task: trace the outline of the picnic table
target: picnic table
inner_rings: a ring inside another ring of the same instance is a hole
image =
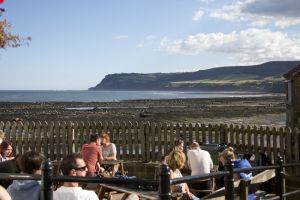
[[[121,175],[125,175],[124,167],[123,162],[125,161],[121,160],[106,160],[102,162],[101,165],[105,166],[103,167],[108,167],[112,169],[112,171],[111,175],[114,176],[116,171],[113,169],[117,169],[117,167],[118,167],[122,168],[120,169],[121,171]]]

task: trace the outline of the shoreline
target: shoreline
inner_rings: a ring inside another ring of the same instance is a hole
[[[114,121],[148,121],[160,123],[191,123],[218,124],[222,123],[238,125],[275,126],[285,126],[285,118],[286,108],[284,95],[277,95],[273,96],[247,97],[200,98],[160,99],[149,99],[127,100],[107,102],[41,102],[37,103],[23,102],[0,102],[0,121]]]

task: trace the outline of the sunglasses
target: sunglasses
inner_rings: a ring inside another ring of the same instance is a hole
[[[82,171],[86,171],[86,167],[87,169],[86,164],[85,166],[76,168],[73,169],[75,170]]]

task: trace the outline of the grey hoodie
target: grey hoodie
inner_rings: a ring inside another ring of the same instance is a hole
[[[28,199],[33,200],[40,200],[40,196],[41,186],[40,188],[41,183],[40,181],[30,180],[14,180],[12,184],[7,188],[7,190],[13,200],[24,200]]]

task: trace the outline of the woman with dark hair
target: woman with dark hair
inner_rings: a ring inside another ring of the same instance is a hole
[[[41,198],[40,197],[41,183],[40,181],[32,180],[14,180],[12,184],[9,186],[7,190],[13,200],[22,200],[26,199],[35,200],[40,200]],[[41,175],[41,165],[42,161],[46,158],[41,154],[36,152],[30,151],[24,153],[21,157],[20,162],[21,166],[21,172],[25,174]]]
[[[11,156],[12,154],[13,149],[12,144],[10,141],[6,140],[4,140],[0,145],[0,162],[1,162],[13,159],[14,157]]]

